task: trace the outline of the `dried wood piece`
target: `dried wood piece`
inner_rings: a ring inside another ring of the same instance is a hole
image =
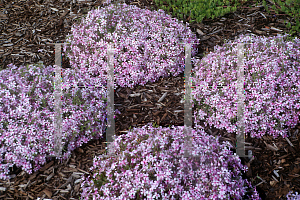
[[[289,144],[289,145],[293,147],[293,145],[287,137],[285,139]]]
[[[269,29],[274,30],[280,32],[281,32],[283,31],[274,27],[272,27]]]
[[[167,94],[167,92],[163,94],[163,96],[157,101],[159,102],[163,101]]]
[[[272,150],[273,151],[278,151],[278,148],[275,147],[269,144],[267,144],[264,140],[264,142],[268,149]]]
[[[273,173],[278,177],[280,177],[278,173],[277,174],[278,170],[274,170]]]

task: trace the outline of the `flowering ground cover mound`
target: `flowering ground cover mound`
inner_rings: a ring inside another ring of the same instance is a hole
[[[224,128],[231,133],[237,131],[236,123],[237,119],[237,90],[236,86],[237,80],[237,43],[252,43],[244,45],[244,72],[245,82],[244,86],[245,94],[245,110],[244,114],[245,124],[245,133],[251,133],[251,137],[261,137],[266,134],[273,135],[276,139],[279,135],[286,138],[288,127],[293,128],[299,123],[300,107],[300,40],[296,38],[292,41],[284,41],[285,36],[269,37],[262,37],[246,35],[241,35],[235,42],[226,44],[221,47],[219,45],[215,52],[211,53],[204,58],[201,62],[197,61],[193,70],[194,75],[191,79],[195,82],[196,88],[192,92],[194,99],[193,106],[197,106],[200,109],[195,113],[195,124],[200,119],[205,119],[207,124],[212,125],[220,129]]]
[[[35,199],[36,198],[38,197],[45,198],[41,196],[42,191],[41,193],[36,192],[36,188],[33,183],[39,182],[41,181],[45,181],[44,183],[46,182],[44,176],[43,177],[41,173],[40,175],[42,176],[33,177],[36,175],[32,174],[32,176],[29,176],[30,178],[26,178],[28,177],[28,175],[25,175],[26,177],[24,181],[24,175],[18,176],[11,181],[16,183],[12,186],[11,184],[12,183],[8,181],[7,185],[8,185],[6,192],[7,197],[12,197],[11,195],[11,191],[14,191],[11,188],[15,187],[14,194],[14,198],[16,199],[20,197],[18,196],[23,196],[25,195],[23,194],[28,192],[28,196],[31,198],[32,198],[33,195]],[[57,187],[58,188],[62,185],[62,181],[68,181],[68,183],[70,179],[66,180],[60,179],[61,174],[58,175],[58,171],[59,173],[58,169],[55,173],[57,175],[52,176],[54,174],[50,175],[53,177],[50,179],[49,179],[47,183],[42,185],[46,185],[47,189],[51,192],[53,192],[52,195],[52,199],[58,198],[54,195],[59,191],[55,191]],[[268,191],[268,192],[270,191],[269,195],[269,196],[273,195],[271,198],[275,199],[274,195],[275,195],[276,193],[276,197],[279,197],[282,189],[282,185],[280,182],[283,182],[283,179],[280,179],[276,186],[275,184],[275,186],[271,184],[272,181],[270,181],[270,183],[273,187],[270,189],[271,188],[265,189],[264,187],[265,192]],[[75,134],[72,138],[70,132],[68,135],[68,139],[72,141],[68,143],[67,139],[65,137],[66,141],[64,144],[65,145],[64,148],[66,150],[68,145],[69,148],[70,146],[69,150],[74,148],[72,147],[78,143],[75,141],[75,137],[80,140],[82,139]],[[75,195],[76,188],[75,190],[72,186],[72,190],[69,191],[69,194],[67,193],[60,194],[60,196],[62,196],[67,199],[71,199],[71,197],[74,197],[76,199],[80,199],[76,196],[82,192],[77,193],[79,192],[77,191]],[[287,179],[291,181],[292,182],[287,181],[286,177],[284,177],[285,182],[284,185],[290,185],[290,188],[292,184],[293,186],[293,190],[296,191],[297,189],[297,185],[296,187],[297,181],[296,183],[297,178],[291,179]],[[201,28],[200,29],[206,34],[213,32],[215,30],[213,26],[209,24],[213,24],[212,21],[206,22],[206,27],[210,27],[208,28],[210,29],[204,29],[203,31],[203,27]],[[268,164],[270,167],[271,169],[269,169],[269,173],[265,173],[268,172],[268,167],[264,168],[267,170],[263,171],[262,173],[262,170],[258,172],[261,173],[266,174],[270,174],[271,171],[272,173],[272,170],[273,167],[276,163],[274,165],[274,162],[272,158],[274,158],[275,157],[272,156],[268,157],[268,161],[273,161],[273,166],[270,166],[269,163],[265,160],[264,162]],[[56,36],[63,33],[60,31],[56,32],[54,31],[52,32],[51,30],[51,36],[48,37],[48,35],[44,36],[46,38],[52,38],[52,40],[56,42],[58,37]],[[90,165],[88,164],[85,159],[82,163],[83,159],[74,157],[74,161],[76,159],[74,162],[83,164],[85,168],[86,167]],[[96,181],[94,182],[98,185],[96,186],[102,185],[105,183],[107,183],[107,177],[102,176],[102,178],[100,175],[100,181]],[[80,148],[81,152],[80,152],[85,158],[88,157],[93,157],[91,153],[92,151],[85,151]],[[7,159],[4,162],[4,156],[6,152],[5,152],[8,148],[5,149],[4,147],[6,146],[2,145],[1,148],[2,156],[0,156],[5,165],[7,164]],[[79,91],[75,90],[73,94],[77,95],[81,98],[74,99],[74,104],[78,104],[75,102],[78,102],[79,99],[82,99],[80,95],[81,94]],[[30,45],[32,45],[37,47],[37,48],[41,46],[35,46],[39,44],[38,43],[34,44],[38,37],[34,37],[28,42],[30,43],[34,43]],[[227,36],[227,38],[229,38],[227,33],[225,32],[227,31],[221,31],[222,35],[215,33],[216,37],[218,35],[221,37],[219,38],[223,38]],[[209,40],[211,39],[205,41],[201,41],[201,45],[203,48],[208,46],[206,44],[210,41],[214,43],[213,40]],[[3,138],[2,131],[1,134],[2,138],[1,142],[5,143],[10,141],[12,139],[4,140]],[[293,159],[291,155],[291,153],[289,153],[285,158],[286,160]],[[0,197],[1,196],[4,198],[2,194],[3,188],[2,186],[3,186],[7,187],[4,185],[2,185],[3,183],[2,181],[1,185]],[[27,187],[21,189],[23,190],[19,191],[18,188],[20,188],[22,184],[26,184],[27,186]],[[47,61],[52,60],[47,57],[41,57],[42,60],[43,58],[44,64],[46,60]],[[69,118],[67,117],[71,115],[70,114],[68,110],[65,114],[64,112],[64,117]],[[186,185],[184,181],[183,180],[181,186],[185,187],[183,188],[188,190]],[[1,165],[0,169],[8,170],[8,168],[4,165]],[[284,174],[282,175],[287,174],[289,173],[286,171],[282,171],[277,173],[281,174],[279,175]],[[264,181],[265,186],[269,184],[269,179],[267,178],[268,179],[263,178],[267,181]],[[16,145],[14,145],[13,142],[11,146],[13,146],[12,148],[16,147],[20,149],[25,149],[23,147],[21,148]],[[14,13],[18,16],[23,16],[22,13],[23,12],[18,11],[18,13]],[[268,17],[266,13],[261,10],[260,11],[257,15],[261,15],[261,13],[262,13]],[[7,127],[8,123],[7,124],[4,120],[2,125],[0,122],[0,125]],[[255,176],[250,175],[252,176],[251,180],[252,181],[252,185],[257,185],[252,179],[253,178],[255,178]],[[222,196],[222,192],[224,192],[222,188],[223,187],[219,187],[221,188],[218,195],[219,195]],[[77,186],[79,185],[76,185],[76,180],[75,182],[73,178],[73,182],[69,183],[69,184]],[[52,166],[57,169],[58,168],[62,169],[64,167],[60,167],[60,165],[59,165]],[[256,22],[255,21],[256,24],[252,24],[251,27],[256,27],[258,20],[255,20]],[[42,139],[43,142],[46,143],[46,139],[38,136],[39,139]],[[10,6],[13,8],[16,4],[17,5],[24,6],[18,3],[20,2],[15,2],[14,6]],[[9,5],[7,9],[8,12],[12,12],[16,10],[15,9],[9,10]],[[82,168],[82,165],[78,164],[80,165],[76,167],[79,169],[83,169],[84,170],[86,169]],[[241,29],[232,28],[235,30],[240,33],[241,31]],[[87,130],[82,127],[80,127],[79,129],[83,131],[83,132]],[[9,38],[12,36],[10,35],[15,33],[11,33],[11,34],[6,35],[8,39]],[[279,152],[279,154],[276,153],[276,154],[278,157],[281,156],[282,152]],[[257,165],[252,163],[251,166],[253,170],[253,165],[257,167],[259,166]],[[48,7],[39,6],[45,9],[47,12]],[[229,27],[228,24],[225,23],[224,28]],[[214,176],[209,176],[210,180],[214,180],[213,177]],[[242,198],[243,200],[245,196],[252,196],[249,194],[245,194],[244,197]],[[69,9],[69,7],[65,5],[68,5],[66,4],[62,5],[66,7],[66,9]],[[260,159],[264,157],[261,157],[256,154],[257,158]],[[232,172],[234,169],[233,167],[229,167],[229,168]],[[16,55],[12,53],[13,54],[6,55],[6,58],[10,56],[11,55]],[[266,156],[267,155],[265,151],[263,154],[260,155]],[[290,168],[290,171],[288,172],[292,172],[294,175],[292,168],[289,167]],[[66,175],[72,177],[70,176],[74,176],[72,174],[68,174],[70,175],[63,173]],[[14,92],[14,90],[10,90],[11,94],[15,93]],[[36,32],[34,33],[39,33],[39,36],[41,36],[40,34],[44,35],[42,34],[44,33]],[[42,122],[42,124],[37,126],[39,127],[40,127],[40,129],[44,122]],[[78,9],[77,15],[79,11],[83,9],[78,8],[77,11]],[[194,183],[193,181],[191,185],[190,183],[191,188],[190,186],[191,189]],[[236,22],[240,19],[235,19],[237,20],[229,20],[232,21],[236,21]],[[161,185],[165,186],[165,182],[164,181]],[[279,27],[277,25],[279,24],[275,23],[275,27]],[[4,111],[8,111],[9,108],[5,107],[6,110]],[[41,105],[45,104],[44,103],[42,99]],[[148,118],[147,121],[150,119],[151,120],[155,118]],[[27,154],[24,156],[28,156],[30,157],[32,156]],[[36,18],[33,17],[29,18],[31,19],[31,20]],[[10,30],[16,30],[13,28],[11,29],[7,29]],[[168,184],[167,186],[171,185],[170,184],[170,182],[166,184]],[[72,8],[73,12],[74,10],[74,5]],[[13,85],[14,81],[14,80],[11,80]],[[90,137],[86,138],[84,139],[86,140],[90,139],[88,138]],[[18,174],[18,172],[14,172],[14,174]],[[26,22],[25,26],[27,26],[28,23]],[[34,142],[34,145],[38,143],[37,140],[35,144]],[[30,147],[33,147],[32,142]],[[241,13],[234,13],[235,15]],[[293,141],[291,142],[295,144],[295,141]],[[7,158],[10,158],[12,157],[10,155],[12,154],[9,154],[10,157]],[[179,164],[177,161],[177,166],[179,166]],[[195,171],[193,168],[195,166],[193,165],[192,169]],[[11,22],[10,20],[8,24],[12,23]],[[45,151],[46,150],[41,150],[41,152]],[[259,27],[261,27],[261,24],[259,24]],[[172,87],[173,90],[176,87]],[[12,112],[14,112],[13,108],[12,110],[11,108]],[[31,8],[35,6],[33,5],[32,5]],[[207,26],[207,22],[209,25],[210,26]],[[17,45],[14,45],[14,49],[16,46]],[[123,173],[119,173],[118,175],[122,174]],[[19,23],[15,22],[17,26],[17,24]],[[55,7],[56,6],[55,4],[57,3],[54,3]],[[243,30],[246,32],[246,29]],[[12,116],[15,117],[16,117],[16,115]],[[15,154],[17,151],[14,151]],[[217,195],[217,194],[214,193],[214,195]],[[147,2],[149,1],[145,1],[143,2]],[[12,16],[10,13],[10,17]],[[50,19],[54,19],[52,18],[50,17]],[[30,24],[34,24],[32,23],[30,22]],[[48,22],[44,24],[48,24]],[[272,29],[270,32],[272,33]],[[210,48],[211,48],[210,44],[209,47]],[[4,77],[8,77],[10,76],[6,76]],[[43,159],[45,158],[41,158],[41,160]],[[290,162],[288,161],[288,163],[292,163]],[[250,180],[250,178],[248,177],[249,179],[247,180]],[[140,194],[141,194],[140,190],[139,193]],[[227,14],[226,19],[228,16]],[[31,30],[27,30],[30,31],[31,33]],[[210,38],[214,39],[213,37]],[[28,102],[32,103],[31,101]],[[2,105],[1,103],[0,108]],[[49,109],[53,109],[53,106],[52,108]],[[71,154],[74,155],[75,157],[75,154]],[[145,196],[148,195],[147,193]],[[51,198],[50,196],[47,197]],[[128,4],[128,1],[126,0],[127,2]],[[246,14],[246,12],[244,12],[245,14]],[[249,13],[247,13],[247,14],[251,14]],[[256,14],[254,13],[253,13],[254,15]],[[255,23],[254,22],[250,22],[253,23]],[[103,50],[106,51],[106,49]],[[14,63],[16,61],[15,59]],[[42,78],[41,78],[42,80],[44,79]],[[136,90],[135,90],[135,91],[139,92]],[[31,114],[29,113],[28,113],[29,115]],[[53,141],[52,138],[51,141]],[[16,142],[18,142],[17,139]],[[97,144],[98,148],[100,145],[98,146]],[[154,179],[151,177],[150,177],[150,178]],[[235,180],[235,178],[232,179]],[[97,191],[94,192],[97,193]],[[179,196],[178,194],[177,198]],[[4,3],[5,5],[5,0]],[[22,21],[21,24],[22,26]],[[270,24],[269,27],[271,26]],[[112,30],[114,29],[109,29]],[[147,83],[150,84],[152,83]],[[174,104],[173,106],[175,107]],[[45,116],[44,114],[43,117]],[[149,116],[151,117],[150,114]],[[210,144],[212,143],[207,143]],[[88,146],[90,145],[85,145]],[[296,148],[298,149],[297,146]],[[100,149],[99,147],[98,150]],[[272,154],[267,154],[270,155]],[[278,164],[279,166],[279,161]],[[258,165],[261,166],[263,165]],[[265,167],[260,167],[263,168]],[[153,174],[152,172],[151,175]],[[257,173],[252,173],[255,174]],[[56,184],[51,184],[54,183]],[[30,197],[29,194],[31,195]],[[137,199],[139,198],[138,196]],[[234,198],[236,197],[231,197]],[[138,2],[140,3],[142,2]],[[137,4],[139,5],[141,4]],[[230,22],[229,24],[231,24]],[[248,29],[247,31],[249,31]],[[124,51],[126,51],[125,49]],[[30,62],[32,62],[31,60]],[[31,77],[30,79],[32,79]],[[88,80],[90,80],[89,78]],[[22,88],[21,86],[20,88]],[[72,101],[71,103],[73,103]],[[147,111],[146,113],[148,113]],[[2,114],[4,113],[0,113]],[[15,119],[14,117],[13,119]],[[9,120],[11,120],[10,118]],[[22,123],[21,125],[23,125]],[[46,130],[45,128],[44,130]],[[263,149],[265,149],[264,147]],[[273,153],[272,151],[271,153]],[[78,155],[77,153],[76,155]],[[36,155],[35,157],[37,157]],[[296,160],[295,162],[297,162]],[[12,164],[11,162],[10,164]],[[192,171],[191,169],[190,171]],[[218,171],[217,169],[216,171]],[[103,175],[102,173],[101,175]],[[46,178],[48,179],[48,177]],[[102,180],[102,184],[101,182]],[[213,182],[212,184],[214,184]],[[61,192],[63,192],[62,190]],[[297,198],[296,196],[295,198]],[[25,9],[26,11],[26,8]],[[76,14],[76,11],[75,12]],[[20,23],[19,24],[20,26]],[[256,26],[253,26],[254,25]],[[4,60],[5,62],[5,59]],[[26,75],[25,76],[26,78]],[[70,104],[70,101],[69,102]],[[81,129],[82,128],[84,129]],[[49,140],[50,142],[50,139]],[[147,140],[146,141],[147,143]],[[277,142],[276,143],[277,145]],[[21,150],[19,151],[20,152]],[[296,155],[297,157],[297,154]],[[89,158],[88,159],[89,161]],[[34,166],[34,163],[33,164]],[[52,172],[52,169],[51,170]],[[175,176],[175,173],[174,174]],[[280,187],[277,187],[278,186]],[[274,189],[276,190],[273,190]]]
[[[9,167],[16,165],[31,175],[33,166],[35,166],[34,171],[37,171],[46,161],[46,156],[53,155],[53,142],[54,126],[53,122],[54,118],[54,67],[50,66],[46,67],[40,64],[36,65],[32,65],[22,66],[18,68],[11,64],[8,69],[0,70],[0,144],[1,149],[0,153],[0,178],[4,179],[8,179]],[[67,90],[66,86],[63,90],[62,103],[62,141],[64,153],[62,159],[66,159],[70,155],[71,151],[92,139],[101,137],[105,130],[106,104],[103,98],[106,98],[105,88],[98,87],[97,89],[73,88]],[[65,84],[77,85],[76,80],[86,85],[91,83],[87,79],[83,79],[77,72],[75,76],[73,70],[68,69],[63,72],[62,79]]]
[[[162,10],[156,11],[152,11],[145,9],[141,9],[136,6],[123,4],[112,4],[105,7],[91,10],[83,20],[78,24],[73,26],[71,32],[66,41],[69,44],[64,46],[64,52],[67,52],[67,56],[70,60],[70,63],[73,68],[79,69],[79,73],[88,74],[92,79],[96,78],[101,80],[103,85],[106,85],[106,78],[108,61],[107,50],[108,43],[114,44],[115,51],[114,53],[115,57],[114,64],[115,80],[116,84],[122,87],[133,87],[138,84],[143,85],[150,81],[155,82],[161,77],[169,76],[170,72],[174,77],[184,71],[184,43],[197,43],[199,42],[194,33],[181,22],[167,14]],[[192,44],[192,57],[197,53],[196,44]]]
[[[167,128],[155,128],[151,126],[144,126],[141,128],[135,128],[130,132],[115,139],[113,144],[115,151],[113,156],[106,157],[102,156],[94,158],[94,165],[91,169],[93,176],[82,176],[83,181],[81,185],[83,188],[82,199],[174,199],[260,199],[256,191],[247,180],[243,180],[241,176],[241,170],[247,170],[246,166],[241,165],[239,157],[235,155],[229,150],[230,144],[227,142],[220,145],[217,138],[206,134],[201,126],[194,129],[188,134],[192,138],[191,147],[191,157],[184,157],[186,135],[183,126]]]
[[[79,40],[72,41],[72,51],[76,54],[80,48],[85,47],[80,55],[74,56],[76,62],[79,57],[81,64],[86,61],[82,53],[89,52],[86,47],[102,44],[90,38],[100,39],[88,30],[97,30],[103,46],[107,46],[108,41],[118,41],[123,43],[117,47],[117,52],[122,55],[115,61],[122,63],[123,69],[117,64],[117,83],[122,86],[133,86],[137,84],[144,84],[150,80],[154,82],[161,76],[167,76],[169,71],[176,76],[184,70],[184,50],[178,47],[178,42],[197,42],[196,36],[187,28],[161,11],[153,13],[147,10],[143,10],[136,7],[123,4],[122,10],[112,5],[99,10],[91,11],[85,21],[83,28],[73,29],[74,38]],[[1,162],[0,166],[2,179],[8,179],[9,168],[15,165],[30,174],[40,169],[41,165],[46,164],[46,157],[53,155],[54,113],[54,87],[53,83],[54,71],[54,66],[44,66],[39,64],[17,67],[10,64],[7,69],[1,71],[0,120],[1,132]],[[82,64],[79,69],[74,62],[73,69],[66,69],[62,74],[63,85],[75,86],[79,83],[83,85],[98,85],[97,89],[87,88],[73,88],[63,87],[62,106],[62,135],[64,151],[62,159],[66,159],[76,147],[93,139],[98,139],[103,136],[106,110],[105,98],[106,92],[103,86],[106,82],[104,70],[107,65],[107,51],[96,46],[99,51],[89,55],[94,59],[89,59],[90,65],[86,74]],[[84,29],[89,35],[87,40],[82,38],[78,35]],[[141,58],[141,45],[146,57]],[[149,25],[142,31],[144,23]],[[146,65],[140,65],[147,59]],[[99,29],[105,24],[106,29]],[[133,49],[131,44],[135,44]],[[193,49],[192,54],[196,53]]]

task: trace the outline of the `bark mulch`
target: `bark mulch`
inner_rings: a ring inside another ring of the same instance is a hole
[[[32,64],[43,61],[44,65],[55,65],[54,45],[44,44],[65,42],[65,36],[71,31],[71,26],[77,19],[96,7],[101,5],[102,1],[87,2],[67,1],[28,1],[22,0],[16,1],[0,0],[0,21],[1,25],[0,48],[0,65],[3,70],[11,63],[17,66]],[[93,140],[76,149],[68,160],[62,163],[55,159],[47,161],[43,168],[32,174],[26,174],[19,168],[13,167],[10,181],[0,180],[0,199],[35,199],[39,198],[58,199],[80,199],[81,189],[79,184],[81,175],[90,173],[89,169],[93,164],[93,157],[105,153],[105,134],[103,139]],[[247,164],[249,171],[243,174],[243,178],[247,178],[257,189],[262,199],[285,199],[286,194],[290,191],[300,192],[300,173],[299,136],[300,122],[296,127],[290,130],[290,135],[287,140],[280,137],[275,139],[269,136],[265,136],[260,139],[245,137],[246,150],[252,150],[254,156],[251,160],[247,158],[241,158],[243,164]],[[115,108],[119,110],[122,114],[116,114],[115,123],[116,135],[126,134],[130,127],[140,127],[149,123],[155,123],[164,127],[184,125],[183,101],[184,87],[184,75],[180,74],[176,77],[161,78],[154,83],[149,83],[144,86],[137,86],[133,89],[127,88],[118,88],[115,92]],[[268,36],[282,34],[290,30],[284,25],[284,20],[289,21],[292,25],[296,22],[285,13],[275,14],[271,7],[272,1],[267,1],[271,14],[267,13],[261,2],[255,7],[255,1],[249,1],[236,11],[215,19],[205,19],[200,23],[189,24],[191,29],[202,42],[197,47],[199,51],[197,57],[202,58],[204,54],[214,51],[215,45],[222,45],[225,40],[233,40],[240,34],[250,33]],[[211,127],[207,127],[201,122],[208,134],[221,136],[219,141],[229,141],[232,145],[231,151],[235,152],[236,135]],[[158,10],[151,0],[136,0],[130,4],[140,7]],[[63,56],[62,68],[70,68],[68,60]],[[43,49],[42,53],[37,51]],[[250,9],[249,5],[254,5]]]

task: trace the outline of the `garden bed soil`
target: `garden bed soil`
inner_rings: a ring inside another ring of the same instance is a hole
[[[17,66],[32,64],[43,61],[44,65],[55,65],[54,45],[46,45],[45,43],[60,43],[65,42],[65,37],[70,31],[75,19],[82,16],[95,7],[101,5],[101,1],[90,2],[86,3],[69,1],[13,1],[1,0],[0,5],[1,10],[0,19],[1,24],[0,28],[2,33],[0,40],[0,68],[5,69],[10,62]],[[14,167],[11,173],[12,179],[8,181],[0,180],[0,199],[35,199],[39,198],[58,199],[80,199],[81,190],[79,182],[81,175],[90,173],[89,169],[93,164],[93,157],[105,153],[105,134],[103,139],[93,140],[76,149],[68,160],[62,163],[55,159],[48,161],[42,169],[30,175],[25,173],[21,169]],[[246,150],[252,150],[255,159],[241,158],[243,164],[247,164],[249,171],[242,177],[248,179],[253,185],[257,185],[257,189],[262,199],[285,199],[286,194],[290,191],[300,191],[300,161],[299,136],[300,123],[295,128],[290,130],[290,136],[287,140],[280,137],[276,139],[266,135],[260,139],[256,139],[245,136]],[[161,78],[156,82],[133,88],[119,88],[115,93],[115,107],[122,113],[116,115],[115,123],[116,135],[126,134],[130,127],[140,127],[149,123],[155,123],[164,127],[184,125],[183,108],[184,76],[181,74],[176,77]],[[224,39],[233,40],[240,34],[252,33],[258,35],[270,36],[289,31],[284,24],[284,20],[290,21],[293,26],[294,22],[292,18],[283,13],[277,14],[270,8],[271,14],[267,13],[260,2],[257,7],[249,8],[249,4],[255,6],[255,1],[245,2],[245,4],[235,12],[215,19],[205,19],[200,23],[192,23],[190,27],[200,40],[197,57],[202,59],[203,55],[213,51],[215,46],[223,44]],[[209,135],[221,135],[220,142],[229,141],[232,145],[233,153],[237,136],[215,128],[205,127],[202,120],[201,124]],[[130,3],[141,8],[158,9],[150,0],[141,0]],[[62,68],[70,68],[68,60],[63,56]],[[162,97],[165,92],[167,95],[162,102],[158,103],[158,99]],[[278,169],[278,176],[273,172]],[[42,48],[44,52],[37,52]],[[267,5],[272,5],[267,0]],[[145,97],[148,101],[143,101]]]

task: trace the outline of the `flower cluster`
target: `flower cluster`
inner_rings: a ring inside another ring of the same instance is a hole
[[[286,138],[288,128],[294,128],[299,121],[300,109],[300,40],[296,38],[292,41],[283,41],[286,36],[268,37],[262,37],[246,35],[241,35],[235,42],[225,44],[217,49],[201,60],[196,60],[195,68],[191,71],[194,76],[192,80],[197,87],[191,92],[194,100],[192,104],[198,106],[199,110],[194,112],[195,124],[200,119],[220,129],[225,128],[229,132],[237,132],[237,127],[235,124],[237,117],[237,106],[236,102],[239,98],[237,94],[237,72],[240,67],[244,67],[244,78],[245,82],[243,90],[245,93],[245,109],[244,113],[245,125],[245,133],[251,133],[251,137],[261,137],[267,133],[276,137],[280,135]],[[238,65],[238,43],[244,44],[244,66]]]
[[[248,167],[241,165],[239,157],[230,153],[228,142],[219,145],[218,139],[205,133],[202,127],[197,125],[198,118],[206,120],[210,125],[214,124],[218,128],[226,128],[229,133],[237,130],[233,123],[237,114],[235,103],[238,97],[236,95],[237,48],[232,48],[232,44],[218,49],[201,60],[191,59],[196,67],[192,70],[195,74],[194,80],[196,87],[192,93],[196,104],[200,109],[195,115],[196,127],[189,132],[191,140],[190,157],[183,156],[187,147],[185,127],[157,128],[146,126],[134,129],[130,132],[115,139],[113,145],[115,151],[113,156],[102,156],[94,158],[93,177],[82,177],[82,198],[113,199],[155,198],[166,199],[259,199],[257,192],[248,181],[241,178],[241,170],[246,171]],[[150,81],[153,82],[170,73],[175,76],[184,71],[184,43],[197,43],[198,39],[190,30],[162,10],[156,11],[145,10],[124,4],[117,4],[90,11],[81,24],[72,27],[72,35],[66,40],[71,44],[69,53],[72,69],[64,69],[62,78],[64,84],[62,100],[62,120],[63,144],[66,151],[61,159],[67,158],[73,150],[84,142],[102,137],[105,130],[106,106],[104,101],[106,94],[108,57],[107,50],[109,43],[114,45],[116,83],[122,87],[127,86],[132,88],[138,84],[143,85]],[[7,180],[10,167],[14,164],[31,174],[33,165],[36,172],[46,161],[46,155],[53,155],[54,113],[54,103],[53,66],[31,66],[17,68],[11,64],[9,69],[0,71],[0,141],[2,145],[0,151],[0,178]],[[260,137],[268,131],[275,136],[279,134],[286,136],[286,131],[283,126],[296,126],[300,110],[299,93],[300,89],[299,40],[292,42],[284,42],[282,37],[270,38],[253,38],[243,36],[233,44],[253,42],[247,46],[245,69],[246,110],[245,114],[246,126],[245,130]],[[212,84],[212,87],[219,86],[218,81],[225,85],[221,91],[207,88],[206,84]],[[97,89],[91,88],[69,88],[78,84],[88,86],[97,85]],[[192,50],[193,57],[198,50]]]
[[[298,195],[298,192],[295,192],[295,194],[291,193],[293,192],[291,191],[286,195],[287,199],[288,200],[300,200],[300,195]]]
[[[123,4],[113,4],[90,11],[80,24],[75,24],[71,29],[71,33],[65,41],[70,44],[64,45],[63,50],[69,58],[72,68],[78,69],[80,74],[88,74],[91,79],[99,79],[103,85],[107,84],[108,53],[107,55],[108,44],[113,45],[115,58],[113,64],[116,84],[122,87],[129,87],[133,88],[136,84],[144,85],[149,81],[154,82],[163,76],[169,76],[170,73],[176,76],[184,71],[184,43],[197,43],[199,42],[195,34],[187,27],[174,18],[167,14],[163,10],[155,11],[141,9],[136,6]],[[192,57],[197,53],[196,44],[192,44]]]
[[[185,127],[179,126],[180,127],[162,128],[163,127],[153,128],[151,123],[141,128],[136,128],[124,135],[117,137],[110,148],[114,148],[114,154],[110,156],[100,156],[94,158],[94,165],[91,167],[92,175],[87,177],[83,176],[81,185],[83,189],[82,195],[82,199],[171,199],[246,199],[259,199],[256,189],[251,186],[248,181],[244,181],[241,176],[241,170],[246,171],[248,168],[240,163],[240,158],[229,150],[230,142],[219,144],[218,139],[205,133],[203,127],[199,126],[195,129],[190,129],[189,134],[185,134]],[[244,196],[245,193],[252,190],[251,194]],[[189,143],[187,137],[190,137],[191,141]],[[191,144],[189,148],[187,144]]]
[[[0,151],[0,178],[5,179],[9,179],[9,167],[16,165],[31,175],[34,164],[35,166],[34,171],[40,170],[41,165],[45,164],[47,156],[55,155],[53,149],[54,123],[54,73],[54,67],[50,66],[46,67],[42,65],[32,65],[22,66],[18,68],[14,65],[10,64],[8,69],[0,70],[0,144],[2,144]],[[103,132],[105,131],[106,105],[102,99],[106,97],[105,87],[95,89],[91,88],[79,88],[63,89],[62,104],[62,135],[64,150],[68,150],[63,155],[63,159],[67,158],[75,148],[92,139],[96,139],[103,136]],[[62,79],[64,83],[74,86],[77,85],[76,80],[86,85],[90,85],[89,79],[74,74],[73,70],[68,69],[63,72]]]

